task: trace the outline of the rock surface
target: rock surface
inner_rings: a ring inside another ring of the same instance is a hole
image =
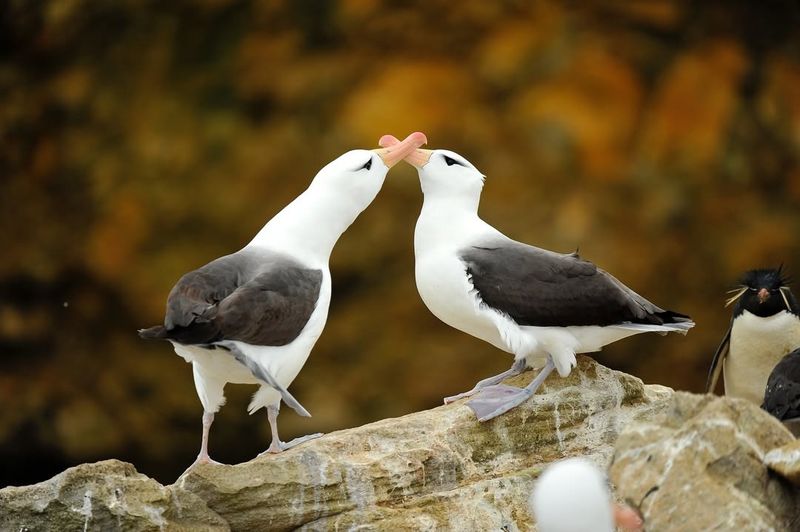
[[[618,439],[609,477],[618,488],[617,495],[638,505],[644,514],[647,530],[760,530],[800,530],[800,490],[767,468],[789,467],[790,458],[794,457],[794,472],[798,467],[797,450],[793,455],[785,445],[797,447],[790,432],[771,416],[747,401],[678,392],[667,402],[668,406],[647,420],[641,419],[624,430]],[[786,450],[779,456],[774,448]]]
[[[88,531],[101,530],[152,531],[159,530],[182,531],[227,531],[229,527],[224,519],[208,508],[202,499],[184,490],[162,486],[156,481],[136,472],[132,465],[115,460],[109,460],[91,464],[83,464],[69,469],[47,481],[27,487],[10,487],[0,490],[0,531]]]
[[[526,503],[536,477],[549,463],[570,456],[585,456],[604,467],[611,461],[611,477],[619,496],[641,506],[648,530],[800,530],[800,490],[797,486],[800,455],[798,443],[779,422],[746,401],[679,393],[600,366],[588,357],[580,357],[577,369],[567,379],[550,378],[539,394],[518,408],[487,423],[478,423],[464,401],[327,435],[279,455],[260,458],[235,466],[199,465],[173,485],[166,487],[136,471],[132,465],[113,460],[74,467],[41,484],[0,489],[0,530],[132,530],[137,531],[316,530],[529,530],[536,529]],[[528,372],[507,382],[523,386],[533,377]]]
[[[586,455],[603,465],[607,464],[619,431],[637,416],[647,413],[672,392],[660,386],[645,386],[635,378],[603,367],[584,356],[568,379],[550,378],[544,390],[519,408],[482,425],[462,402],[344,431],[337,432],[280,455],[261,458],[236,466],[202,466],[177,483],[207,501],[209,507],[227,519],[234,531],[260,526],[269,530],[288,530],[300,527],[310,530],[342,529],[373,522],[373,529],[455,530],[528,529],[532,522],[526,503],[534,479],[547,463],[567,456]],[[533,376],[530,372],[508,381],[517,384],[527,383]]]
[[[289,530],[298,528],[306,530],[346,529],[359,524],[362,530],[529,530],[533,526],[526,502],[536,476],[550,462],[569,456],[584,455],[604,466],[609,462],[619,431],[637,419],[654,417],[666,404],[672,390],[656,385],[644,386],[639,379],[602,367],[587,357],[579,357],[579,365],[568,379],[550,378],[540,393],[521,407],[482,425],[462,402],[330,434],[279,455],[260,458],[235,466],[204,465],[196,468],[169,488],[136,473],[132,466],[115,461],[79,466],[38,485],[0,490],[0,529],[59,530],[167,530]],[[519,385],[530,382],[531,372],[507,381]]]
[[[800,487],[800,440],[795,440],[783,446],[772,450],[767,453],[765,457],[765,463],[769,468],[799,487]]]

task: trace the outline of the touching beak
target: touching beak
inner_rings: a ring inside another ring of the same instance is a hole
[[[418,147],[410,152],[405,158],[406,162],[419,169],[426,165],[428,163],[433,152],[430,150],[422,149]],[[379,141],[379,145],[385,148],[396,146],[400,141],[395,137],[391,135],[384,135]],[[427,138],[425,143],[427,145]]]
[[[766,288],[762,288],[758,291],[757,296],[760,304],[762,304],[768,300],[770,296],[769,292]]]
[[[388,144],[380,144],[382,148],[373,150],[382,160],[387,167],[391,168],[400,161],[406,158],[421,146],[427,143],[427,139],[423,132],[414,132],[401,142],[392,136],[395,142]],[[386,137],[385,135],[381,140]]]

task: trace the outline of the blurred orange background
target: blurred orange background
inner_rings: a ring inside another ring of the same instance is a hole
[[[463,154],[487,175],[481,216],[513,238],[565,253],[575,249],[660,306],[690,314],[698,325],[687,337],[644,335],[613,344],[596,358],[650,382],[700,392],[714,350],[731,318],[722,301],[745,269],[782,264],[800,273],[800,19],[797,3],[653,1],[643,2],[428,2],[375,0],[234,2],[228,0],[7,2],[0,9],[0,219],[3,240],[0,283],[0,486],[41,481],[70,465],[110,457],[132,461],[144,473],[170,483],[194,458],[199,448],[201,411],[189,367],[166,343],[144,343],[135,330],[161,321],[167,293],[182,273],[244,246],[265,222],[305,188],[320,167],[348,149],[375,147],[380,135],[425,131],[431,143]],[[335,290],[327,328],[291,390],[315,417],[306,420],[285,409],[280,419],[283,438],[319,431],[327,432],[431,407],[510,365],[512,357],[440,323],[422,304],[414,287],[412,234],[422,200],[414,169],[402,164],[393,169],[380,196],[341,239],[331,259]],[[228,400],[211,430],[210,453],[221,462],[243,462],[266,448],[269,440],[266,415],[246,416],[251,387],[227,385]]]

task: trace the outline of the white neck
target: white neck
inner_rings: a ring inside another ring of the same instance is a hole
[[[422,178],[421,184],[424,200],[424,205],[430,204],[473,213],[477,214],[482,190],[483,186],[482,182],[477,181],[457,188],[451,187],[441,183],[440,181],[427,178]]]
[[[309,188],[283,209],[264,226],[248,245],[290,252],[302,260],[323,265],[327,265],[332,250],[341,235],[355,220],[368,204],[364,205],[351,195],[312,183]]]
[[[500,235],[498,231],[485,222],[479,217],[477,210],[480,197],[450,196],[444,196],[436,194],[425,195],[421,212],[415,228],[415,254],[419,256],[436,250],[451,249],[458,249],[466,245],[475,238]]]

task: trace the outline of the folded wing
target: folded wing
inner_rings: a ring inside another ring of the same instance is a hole
[[[687,316],[661,309],[621,283],[615,278],[592,263],[582,259],[576,254],[559,254],[510,240],[498,242],[491,242],[461,250],[460,255],[477,293],[485,304],[507,314],[520,325],[551,326],[612,325],[626,323],[660,324],[692,321]]]
[[[170,339],[185,344],[207,345],[226,340],[236,340],[255,345],[279,346],[288,344],[299,335],[316,307],[322,282],[322,270],[307,268],[287,256],[242,251],[216,260],[183,276],[174,287],[169,295],[164,325],[140,331],[142,337]]]

